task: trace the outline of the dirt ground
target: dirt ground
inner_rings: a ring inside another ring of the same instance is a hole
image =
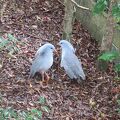
[[[43,88],[39,83],[40,77],[39,75],[32,79],[28,79],[31,61],[34,57],[36,51],[40,45],[46,43],[44,42],[49,42],[53,44],[58,48],[57,44],[62,37],[62,33],[63,27],[62,23],[64,14],[64,7],[61,3],[56,0],[42,0],[38,2],[23,1],[19,2],[17,10],[14,10],[9,4],[4,17],[4,21],[1,25],[0,30],[5,32],[1,35],[5,36],[7,32],[12,34],[19,40],[26,43],[24,47],[20,47],[21,51],[14,55],[14,58],[9,58],[6,53],[6,51],[0,51],[0,58],[4,65],[0,69],[0,92],[3,98],[3,101],[0,106],[4,108],[10,106],[17,110],[27,110],[33,108],[40,108],[35,102],[41,95],[45,97],[50,108],[50,113],[43,113],[43,120],[119,120],[120,118],[119,114],[115,111],[118,107],[117,103],[116,101],[119,95],[119,87],[120,87],[114,78],[115,74],[112,68],[112,64],[111,63],[107,72],[102,72],[97,69],[97,59],[99,52],[99,47],[97,43],[91,36],[87,30],[77,21],[75,21],[73,30],[72,39],[71,41],[76,49],[76,55],[81,59],[85,73],[87,77],[85,81],[81,84],[71,82],[67,76],[63,77],[64,71],[60,66],[60,56],[54,56],[54,64],[48,72],[51,78],[48,84],[48,87]]]

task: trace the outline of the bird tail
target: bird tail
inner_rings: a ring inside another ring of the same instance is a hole
[[[83,75],[79,76],[78,80],[76,81],[79,83],[80,83],[86,79],[86,77],[84,73]]]
[[[81,75],[82,80],[85,80],[86,78],[85,74],[83,73],[82,77]]]

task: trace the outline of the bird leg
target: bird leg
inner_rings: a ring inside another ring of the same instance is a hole
[[[41,72],[42,80],[43,83],[44,81],[44,72]]]
[[[45,82],[44,77],[44,72],[39,72],[41,73],[42,81],[40,79],[40,86],[43,88],[45,88],[43,84]]]
[[[42,72],[40,71],[41,76],[42,78],[42,82],[40,79],[40,85],[43,86],[44,78],[44,72]]]
[[[48,85],[48,83],[50,79],[49,75],[45,72],[46,78],[46,82]]]
[[[46,88],[49,80],[49,76],[46,74],[48,73],[42,72],[41,71],[42,81],[40,81],[40,86],[41,84],[42,88]],[[44,75],[45,73],[45,77]],[[46,76],[46,80],[45,78]]]

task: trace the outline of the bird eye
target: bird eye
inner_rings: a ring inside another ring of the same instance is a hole
[[[52,47],[49,49],[54,49]]]

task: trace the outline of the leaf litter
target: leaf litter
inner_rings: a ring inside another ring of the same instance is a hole
[[[40,0],[32,1],[28,0],[23,2],[19,1],[18,7],[16,12],[12,7],[8,6],[4,20],[4,21],[1,27],[1,31],[12,34],[19,40],[25,42],[25,46],[20,46],[20,51],[16,54],[14,54],[15,58],[10,58],[6,55],[6,51],[0,51],[0,61],[1,65],[0,72],[0,91],[2,98],[2,102],[0,102],[0,106],[4,108],[11,107],[17,110],[29,110],[35,108],[40,109],[41,105],[37,103],[40,96],[44,96],[49,107],[44,107],[44,110],[48,111],[50,107],[50,112],[44,112],[42,120],[116,120],[120,119],[119,114],[115,111],[118,107],[116,100],[120,97],[119,95],[120,85],[115,80],[115,74],[111,66],[106,72],[102,72],[97,69],[97,60],[99,53],[99,46],[97,42],[91,36],[88,31],[84,29],[82,25],[76,20],[73,27],[72,39],[72,43],[76,49],[77,56],[81,59],[85,73],[86,73],[87,79],[86,81],[79,85],[79,84],[71,82],[69,78],[64,74],[64,70],[60,66],[60,55],[59,57],[55,55],[54,64],[49,72],[48,72],[51,78],[49,82],[48,87],[42,88],[39,83],[42,78],[38,75],[32,79],[28,79],[31,62],[34,57],[36,51],[40,46],[46,42],[50,42],[56,46],[56,45],[62,37],[62,33],[63,27],[62,23],[64,14],[64,7],[59,1],[53,0]]]

